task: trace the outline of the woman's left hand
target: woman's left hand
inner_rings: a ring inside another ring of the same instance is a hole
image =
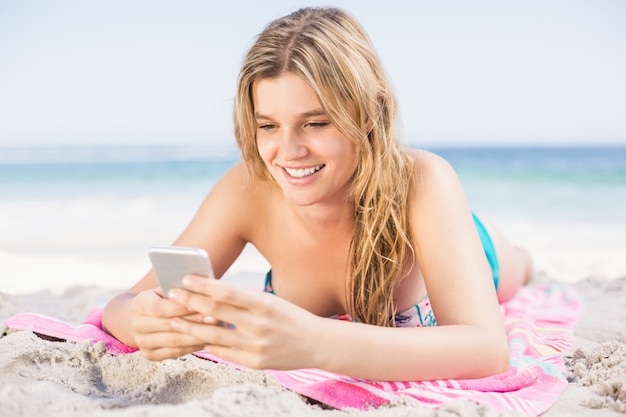
[[[168,294],[169,299],[203,315],[202,323],[174,317],[171,323],[175,330],[202,340],[205,344],[204,350],[227,360],[257,369],[291,369],[316,367],[315,327],[321,318],[291,303],[272,294],[244,289],[216,280],[190,275],[184,278],[183,283],[185,289],[173,289]],[[234,328],[220,325],[222,322],[232,324]]]

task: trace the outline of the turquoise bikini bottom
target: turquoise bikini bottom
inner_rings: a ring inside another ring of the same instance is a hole
[[[478,233],[487,259],[491,267],[494,285],[497,291],[499,285],[499,266],[494,245],[492,240],[489,234],[484,225],[476,215],[472,212],[473,219]]]

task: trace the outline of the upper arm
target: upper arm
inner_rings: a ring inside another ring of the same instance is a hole
[[[222,177],[208,194],[189,224],[176,241],[175,245],[198,247],[204,248],[208,253],[212,262],[216,277],[221,277],[239,255],[245,245],[250,240],[253,224],[252,220],[254,208],[258,206],[253,188],[247,176],[244,164],[240,161]]]
[[[433,154],[423,151],[415,155],[413,187],[410,202],[410,226],[417,257],[434,313],[439,325],[452,324],[467,324],[481,326],[501,326],[501,319],[490,267],[487,261],[474,224],[470,208],[460,182],[452,167],[443,159]]]
[[[188,225],[176,240],[174,245],[179,246],[199,247],[205,249],[209,255],[216,277],[221,277],[240,254],[246,243],[250,240],[252,211],[256,205],[254,200],[257,193],[251,192],[253,187],[247,177],[245,166],[240,161],[222,177],[209,192]],[[136,292],[158,286],[153,270],[151,270],[129,291]]]

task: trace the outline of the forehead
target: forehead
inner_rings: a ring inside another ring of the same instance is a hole
[[[321,106],[315,91],[303,80],[298,76],[292,73],[286,72],[277,77],[259,79],[253,82],[252,89],[252,97],[255,114],[270,115],[278,114],[301,113],[309,112],[315,110],[321,110]]]

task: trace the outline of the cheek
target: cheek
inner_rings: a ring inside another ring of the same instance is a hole
[[[266,139],[257,137],[256,143],[259,155],[265,164],[267,165],[271,159],[272,155],[272,146],[270,141]]]
[[[352,171],[356,170],[356,166],[358,165],[360,159],[359,156],[360,152],[357,145],[350,142],[346,139],[343,139],[343,142],[340,147],[336,150],[337,155],[347,170]]]
[[[350,161],[350,170],[351,176],[354,176],[360,163],[359,153],[358,150],[354,150],[353,158]]]
[[[265,167],[267,175],[277,181],[279,180],[278,173],[273,167],[273,161],[276,159],[278,147],[274,140],[270,138],[258,137],[256,143],[258,153]]]

